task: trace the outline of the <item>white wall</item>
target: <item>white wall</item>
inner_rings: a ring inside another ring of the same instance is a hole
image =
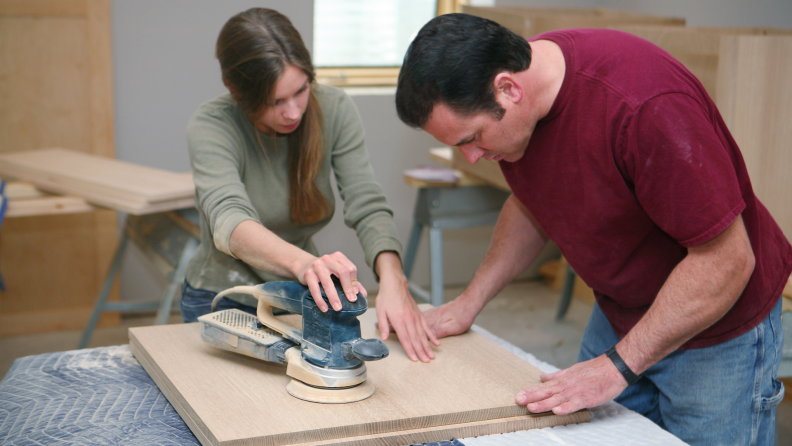
[[[112,0],[116,149],[118,159],[175,171],[189,171],[189,166],[184,131],[187,120],[199,104],[223,92],[218,66],[213,54],[214,42],[223,23],[232,15],[253,6],[271,7],[289,16],[310,49],[312,40],[313,0]],[[426,150],[437,145],[429,135],[407,128],[396,118],[393,94],[352,96],[363,119],[372,165],[394,211],[400,238],[405,243],[410,229],[415,191],[403,183],[401,171],[423,164],[432,164]],[[537,1],[515,0],[495,0],[495,4],[547,7],[604,7],[686,18],[689,26],[751,26],[792,28],[792,0],[551,0]],[[446,283],[465,283],[470,279],[489,242],[491,228],[445,231]],[[372,274],[364,267],[362,253],[353,232],[345,227],[338,214],[333,222],[316,237],[317,246],[325,252],[344,251],[361,269],[361,280],[370,288],[375,288]],[[164,291],[165,284],[147,269],[139,254],[132,250],[125,260],[122,272],[122,294],[125,299],[145,298]],[[427,242],[423,241],[413,276],[419,284],[428,285]]]

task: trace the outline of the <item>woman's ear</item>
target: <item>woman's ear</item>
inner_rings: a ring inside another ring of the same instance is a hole
[[[241,96],[234,86],[227,78],[223,78],[223,82],[225,86],[229,91],[233,98],[238,101],[241,99]]]
[[[496,98],[500,98],[503,100],[507,100],[513,103],[519,103],[523,96],[523,89],[513,74],[509,72],[501,72],[494,78],[494,86]]]

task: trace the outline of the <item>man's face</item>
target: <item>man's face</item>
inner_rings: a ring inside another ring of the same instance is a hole
[[[516,112],[508,108],[502,120],[497,120],[488,113],[481,113],[468,117],[459,115],[443,103],[439,103],[434,106],[429,119],[422,129],[444,144],[457,147],[470,164],[476,163],[480,157],[489,160],[514,162],[522,158],[527,147],[535,123],[521,122]]]

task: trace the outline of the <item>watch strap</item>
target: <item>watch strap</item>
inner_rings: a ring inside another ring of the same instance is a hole
[[[615,345],[609,348],[605,353],[611,360],[627,382],[628,386],[633,384],[638,381],[641,377],[641,375],[636,375],[623,360],[616,350]]]

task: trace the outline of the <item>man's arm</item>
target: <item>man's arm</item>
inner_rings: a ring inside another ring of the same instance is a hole
[[[728,228],[709,242],[688,249],[688,254],[672,271],[651,307],[641,320],[616,346],[617,351],[634,373],[640,374],[691,338],[723,317],[738,299],[751,276],[755,262],[750,242],[740,215]],[[520,392],[515,399],[518,404],[526,404],[531,412],[552,411],[557,414],[565,414],[605,403],[619,395],[628,384],[608,357],[601,356],[552,374],[542,376],[543,383]]]
[[[473,321],[482,308],[519,274],[527,268],[536,258],[546,243],[547,237],[524,206],[513,194],[505,202],[498,219],[488,251],[467,288],[454,300],[442,306],[429,310],[425,314],[428,323],[438,338],[463,333],[472,325]]]

